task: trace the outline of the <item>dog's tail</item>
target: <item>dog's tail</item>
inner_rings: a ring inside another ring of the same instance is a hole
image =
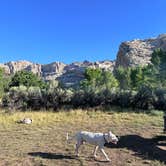
[[[69,137],[69,135],[70,134],[66,133],[66,139],[67,143],[70,143],[75,137],[76,136]]]

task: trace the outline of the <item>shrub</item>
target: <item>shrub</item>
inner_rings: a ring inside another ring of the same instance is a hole
[[[28,97],[27,88],[24,86],[20,86],[18,87],[14,87],[10,88],[8,93],[5,93],[7,94],[3,97],[2,101],[4,106],[8,106],[9,108],[13,110],[16,109],[26,109],[27,107],[27,103]]]
[[[148,109],[153,109],[154,105],[155,98],[153,92],[151,88],[146,86],[142,86],[139,90],[137,94],[135,96],[132,102],[133,109],[134,108],[146,109],[150,110]]]
[[[43,105],[42,95],[40,87],[32,87],[32,86],[28,88],[28,102],[27,100],[28,107],[29,107],[36,110],[41,108]]]
[[[134,97],[134,93],[131,92],[133,91],[125,90],[121,90],[121,91],[117,93],[117,99],[116,100],[118,101],[114,101],[118,107],[119,106],[123,108],[126,107],[131,107],[131,103],[132,103]]]
[[[52,109],[56,110],[63,105],[71,103],[70,102],[73,94],[72,90],[68,89],[69,90],[65,89],[58,87],[55,88],[51,87],[47,89],[47,91],[44,96],[45,96],[45,107],[48,108],[54,108]]]
[[[81,90],[79,91],[78,91],[74,94],[72,98],[71,103],[74,107],[80,107],[84,108],[89,107],[94,107],[102,104],[100,103],[102,102],[100,97],[99,93],[95,93],[93,90],[89,90],[85,91]]]
[[[166,90],[164,89],[157,89],[154,91],[155,97],[155,104],[154,105],[156,109],[165,110],[166,110]]]

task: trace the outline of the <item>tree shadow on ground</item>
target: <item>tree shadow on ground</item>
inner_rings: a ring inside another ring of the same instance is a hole
[[[106,144],[105,146],[111,148],[128,148],[126,149],[131,150],[136,153],[135,154],[135,155],[140,157],[144,159],[155,160],[159,160],[157,161],[164,162],[166,165],[166,136],[159,136],[149,139],[151,138],[144,138],[138,135],[124,135],[126,136],[121,136],[119,141],[117,145],[110,144]],[[162,146],[163,148],[160,147]]]

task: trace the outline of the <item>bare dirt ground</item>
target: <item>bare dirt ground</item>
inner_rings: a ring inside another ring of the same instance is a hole
[[[162,113],[147,114],[139,113],[133,113],[93,112],[81,111],[77,111],[58,113],[44,112],[17,113],[13,115],[0,115],[0,166],[110,166],[108,165],[117,166],[162,166],[166,165],[166,135],[162,134],[163,124]],[[95,161],[92,156],[93,146],[85,143],[80,149],[80,157],[76,157],[74,153],[74,141],[70,144],[66,144],[66,131],[71,135],[80,130],[86,130],[96,132],[105,132],[110,130],[121,138],[118,145],[108,144],[106,145],[105,150],[112,161],[107,163],[101,152],[98,152],[98,157]],[[15,121],[24,116],[25,117],[31,117],[33,120],[33,124],[29,125],[17,124]]]

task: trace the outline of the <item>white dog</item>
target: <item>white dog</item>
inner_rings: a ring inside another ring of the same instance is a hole
[[[118,139],[110,130],[109,132],[104,134],[102,133],[96,133],[84,131],[81,131],[77,133],[72,137],[70,139],[67,132],[67,141],[69,141],[73,139],[75,139],[77,141],[75,151],[77,156],[79,156],[79,149],[80,145],[81,145],[85,142],[95,145],[95,148],[93,154],[94,158],[98,157],[97,156],[97,151],[99,148],[105,157],[107,161],[111,161],[110,160],[105,152],[103,148],[104,148],[104,144],[107,143],[111,142],[115,144],[117,144],[118,140]]]
[[[28,118],[25,118],[19,121],[17,121],[18,123],[27,124],[31,124],[32,123],[32,119]]]

